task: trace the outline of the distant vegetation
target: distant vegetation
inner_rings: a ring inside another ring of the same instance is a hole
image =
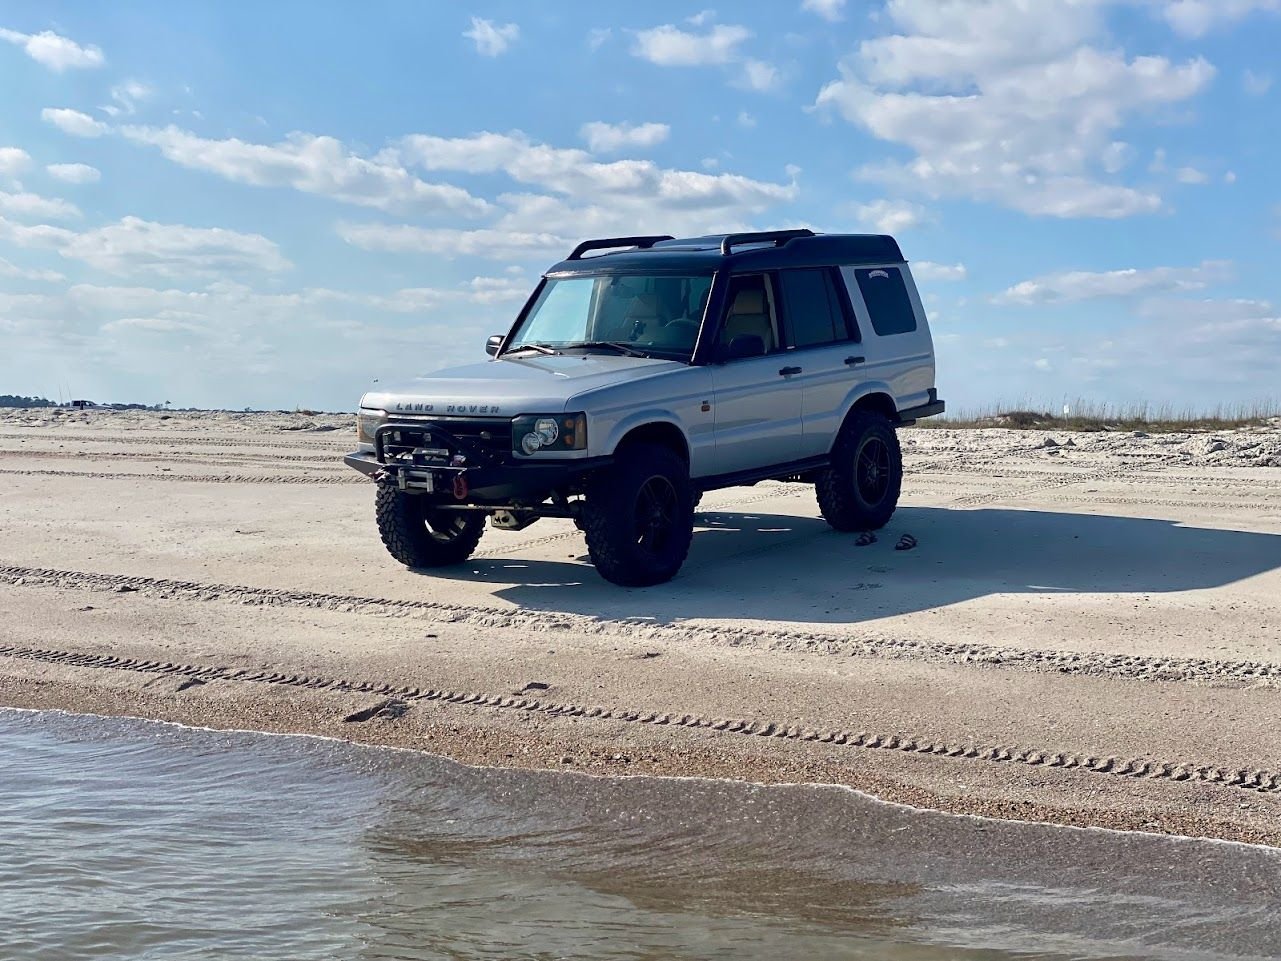
[[[0,396],[0,407],[27,408],[44,408],[59,406],[56,402],[40,397],[31,397],[5,394]]]
[[[1281,416],[1281,403],[1273,401],[1252,404],[1220,405],[1208,410],[1141,403],[1126,405],[1099,404],[1080,400],[1063,406],[1065,412],[1056,414],[1027,405],[1008,407],[999,404],[987,409],[957,411],[955,415],[918,421],[919,426],[938,428],[1004,428],[1092,432],[1109,431],[1130,431],[1159,432],[1224,430],[1266,424]]]

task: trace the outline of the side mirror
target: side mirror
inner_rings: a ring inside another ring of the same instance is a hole
[[[485,347],[486,353],[491,356],[496,356],[502,346],[505,336],[502,334],[496,334],[488,337]]]
[[[731,340],[725,353],[725,360],[731,360],[762,356],[766,354],[765,342],[761,336],[753,334],[741,334],[736,336]]]

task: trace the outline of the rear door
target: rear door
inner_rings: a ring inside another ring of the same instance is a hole
[[[801,369],[795,376],[801,387],[802,429],[798,458],[823,456],[828,452],[843,417],[846,399],[862,376],[861,369],[865,362],[856,321],[835,268],[821,267],[783,270],[779,275],[787,364]]]

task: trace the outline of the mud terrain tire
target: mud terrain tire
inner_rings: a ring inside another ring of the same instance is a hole
[[[588,479],[585,499],[580,516],[590,556],[601,577],[620,586],[649,586],[670,580],[684,563],[692,541],[694,493],[685,461],[668,447],[640,442],[620,449],[613,464]]]
[[[429,568],[461,563],[473,553],[485,529],[486,513],[478,511],[463,511],[433,510],[426,498],[401,491],[391,484],[379,483],[375,503],[377,523],[384,544],[392,557],[410,568]]]
[[[900,494],[903,474],[901,449],[895,429],[884,415],[871,411],[855,411],[844,424],[833,447],[830,466],[818,472],[815,481],[817,500],[824,519],[836,530],[845,532],[877,530],[885,526],[895,511]]]

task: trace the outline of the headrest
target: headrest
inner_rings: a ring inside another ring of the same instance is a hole
[[[626,311],[627,318],[646,317],[659,317],[659,308],[657,296],[653,294],[638,294],[633,298]]]
[[[737,293],[731,307],[731,313],[740,314],[762,314],[766,313],[764,291],[757,289],[744,289]]]

